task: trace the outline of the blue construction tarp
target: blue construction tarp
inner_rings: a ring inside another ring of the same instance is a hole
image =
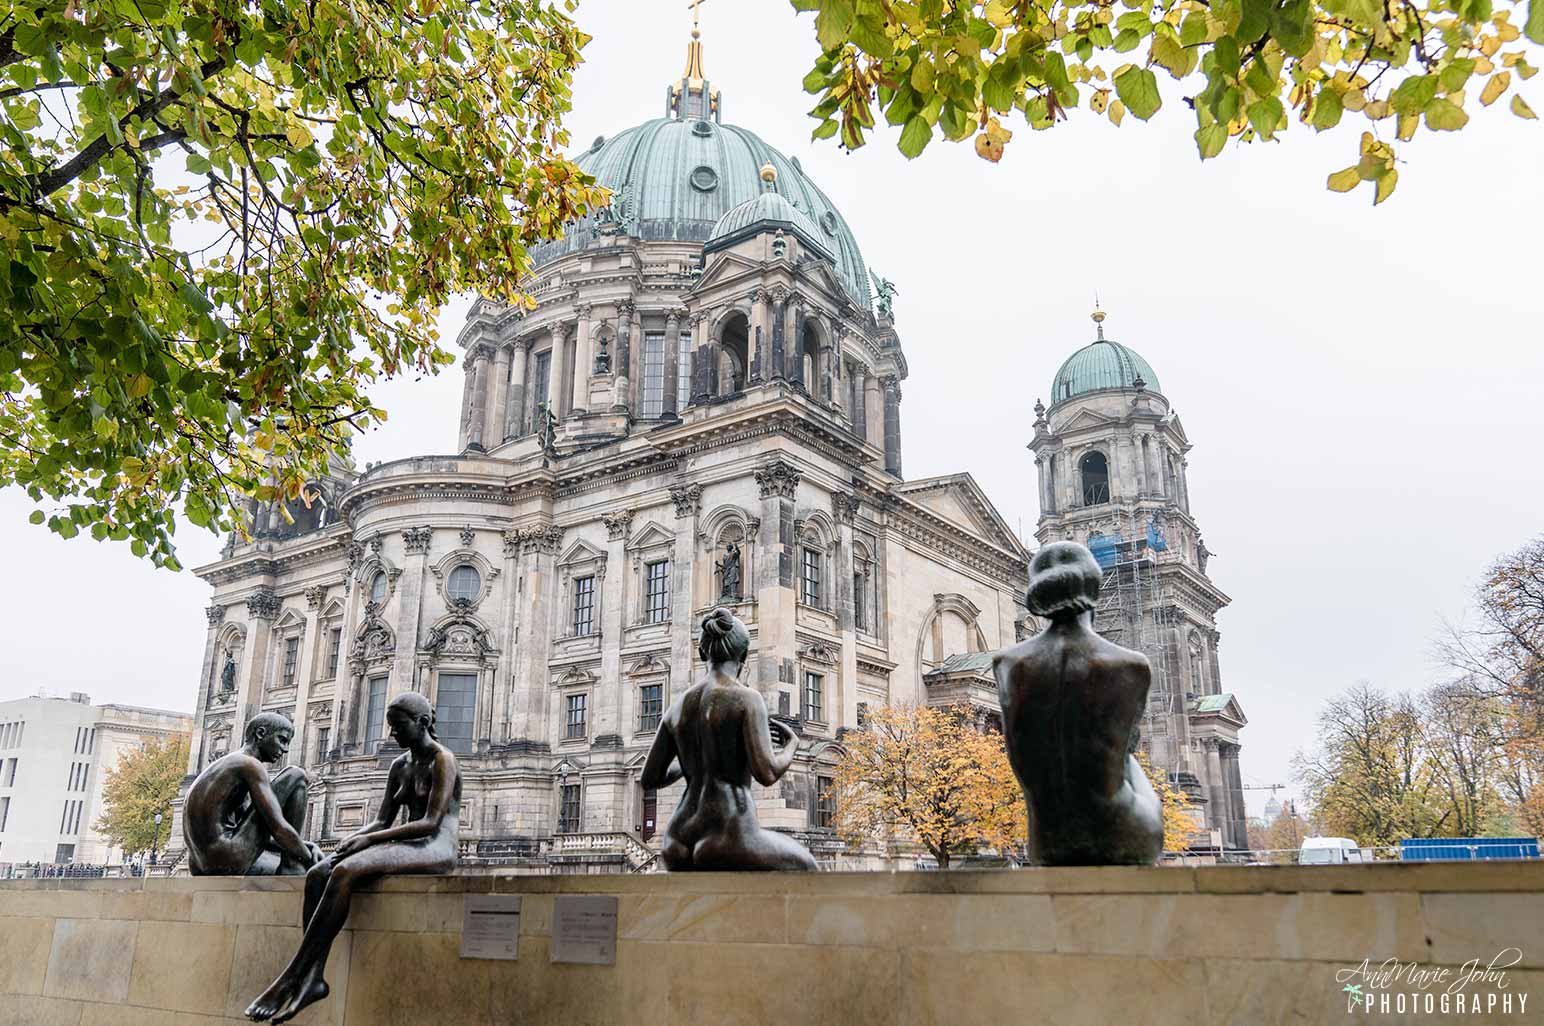
[[[1538,838],[1422,838],[1401,840],[1401,860],[1422,861],[1439,861],[1541,858]]]

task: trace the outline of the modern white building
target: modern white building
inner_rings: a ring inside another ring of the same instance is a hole
[[[76,692],[63,699],[41,695],[0,703],[0,864],[33,863],[121,864],[123,855],[96,832],[93,825],[101,810],[102,791],[109,769],[114,768],[124,753],[141,745],[191,731],[192,720],[189,714],[114,704],[93,705],[88,695]]]

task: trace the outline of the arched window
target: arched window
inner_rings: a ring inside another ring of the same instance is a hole
[[[378,605],[384,602],[387,595],[388,582],[386,572],[379,571],[373,576],[370,587],[370,601]]]
[[[446,587],[447,593],[452,600],[470,602],[477,598],[480,588],[480,576],[475,568],[467,563],[454,568],[449,575]]]
[[[1110,496],[1107,461],[1105,455],[1098,451],[1090,451],[1079,460],[1079,470],[1082,482],[1083,505],[1096,505],[1110,502]]]

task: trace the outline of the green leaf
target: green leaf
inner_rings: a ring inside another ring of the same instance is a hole
[[[898,144],[900,151],[909,159],[913,159],[920,155],[932,138],[932,126],[921,116],[913,116],[903,128]]]
[[[1469,119],[1467,114],[1455,104],[1445,99],[1438,98],[1428,104],[1424,111],[1427,129],[1438,131],[1453,131],[1463,128]]]
[[[1261,137],[1268,140],[1272,137],[1284,114],[1284,109],[1280,100],[1274,97],[1270,97],[1249,105],[1246,111],[1250,125]]]
[[[1330,88],[1320,88],[1315,96],[1312,117],[1312,125],[1316,130],[1321,131],[1335,127],[1342,118],[1344,107],[1340,95]]]
[[[1530,0],[1528,15],[1522,31],[1524,36],[1536,44],[1544,45],[1544,0]]]
[[[1162,104],[1156,77],[1151,70],[1132,66],[1114,77],[1114,84],[1120,98],[1133,115],[1143,120],[1149,120]]]
[[[1452,61],[1441,71],[1439,77],[1442,90],[1446,92],[1455,92],[1463,88],[1476,66],[1476,61],[1471,58],[1460,58]]]
[[[1269,25],[1273,5],[1272,0],[1242,0],[1242,13],[1238,28],[1235,34],[1241,44],[1252,44],[1263,35]]]
[[[46,518],[45,513],[41,510],[34,510],[29,516],[29,522],[35,525],[39,525],[43,524]]]
[[[824,51],[829,52],[834,51],[847,41],[854,21],[854,6],[852,0],[824,0],[815,21],[817,40]]]
[[[1209,159],[1219,154],[1223,148],[1229,136],[1226,124],[1218,122],[1209,125],[1196,130],[1195,136],[1201,159]]]

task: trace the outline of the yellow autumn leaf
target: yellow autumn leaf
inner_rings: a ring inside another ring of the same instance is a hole
[[[1360,184],[1361,180],[1357,166],[1353,166],[1328,175],[1327,186],[1329,190],[1342,193],[1350,191]]]
[[[1009,27],[1013,24],[1013,17],[1011,12],[1012,4],[1009,0],[991,0],[984,6],[983,17],[996,28],[1001,29]]]
[[[1106,89],[1101,89],[1095,91],[1090,98],[1090,109],[1097,114],[1102,114],[1107,109],[1110,96],[1110,90]]]
[[[1481,56],[1476,58],[1475,74],[1482,76],[1490,74],[1494,69],[1494,64],[1485,57]]]
[[[1537,116],[1526,102],[1520,95],[1514,94],[1509,107],[1516,116],[1526,119],[1536,119]]]
[[[1361,111],[1368,105],[1362,88],[1350,88],[1342,96],[1342,103],[1345,109],[1354,112]]]
[[[1123,102],[1117,99],[1110,103],[1107,115],[1112,123],[1118,127],[1121,123],[1125,114],[1125,107]]]
[[[1510,72],[1503,71],[1493,76],[1487,83],[1480,95],[1482,105],[1489,106],[1504,92],[1510,83]]]
[[[1398,171],[1391,168],[1376,181],[1374,203],[1375,207],[1390,196],[1397,185]]]
[[[1364,112],[1369,119],[1376,120],[1382,120],[1388,118],[1392,112],[1391,104],[1386,100],[1370,101],[1365,105]]]
[[[291,122],[286,128],[286,136],[291,146],[297,149],[303,149],[311,145],[313,138],[308,129],[296,122]]]

